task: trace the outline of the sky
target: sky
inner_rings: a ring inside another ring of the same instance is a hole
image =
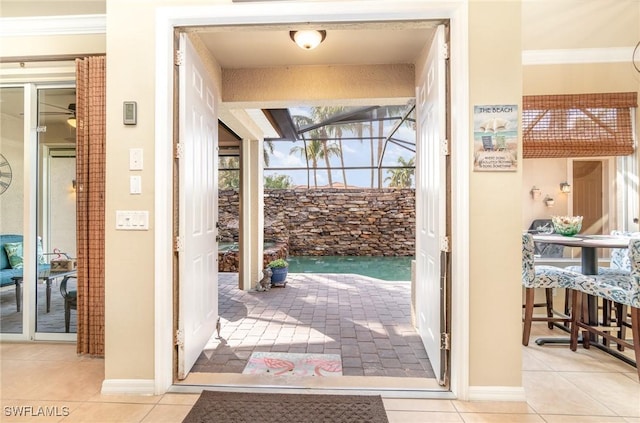
[[[292,148],[305,145],[302,141],[293,142],[289,141],[273,141],[274,151],[270,158],[269,167],[264,170],[265,175],[280,174],[288,174],[292,179],[294,185],[307,185],[306,160],[299,153],[291,152]],[[344,167],[355,166],[371,166],[371,147],[369,138],[362,141],[355,139],[345,139],[356,135],[346,129],[343,133],[342,147],[344,152]],[[398,164],[398,156],[407,161],[416,155],[413,152],[388,142],[384,155],[383,166],[393,166]],[[346,170],[347,184],[350,186],[367,187],[371,186],[371,169],[364,170]],[[394,138],[415,143],[415,131],[404,124],[395,134]],[[320,187],[328,184],[328,173],[326,169],[317,170],[317,182]],[[342,170],[338,169],[332,169],[333,182],[344,183]],[[333,156],[331,160],[331,167],[341,167],[340,158]],[[388,134],[394,122],[387,122],[383,133]],[[285,168],[290,167],[300,169],[291,171],[277,170],[269,170],[269,168]],[[377,165],[377,140],[374,140],[374,160]],[[313,187],[313,171],[311,171],[309,182]],[[326,167],[325,162],[319,161],[318,167]],[[383,179],[389,175],[385,168],[383,172]],[[377,123],[375,124],[374,135],[378,133]],[[368,129],[362,136],[368,136]]]

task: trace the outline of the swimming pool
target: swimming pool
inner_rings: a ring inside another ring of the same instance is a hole
[[[289,267],[289,272],[294,273],[349,273],[358,274],[388,281],[411,281],[411,261],[414,257],[346,256],[297,256],[299,257],[288,257]]]

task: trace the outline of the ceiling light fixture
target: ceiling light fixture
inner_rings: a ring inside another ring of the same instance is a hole
[[[302,30],[298,31],[290,31],[290,38],[301,48],[306,50],[310,50],[316,48],[319,44],[323,42],[326,37],[326,31],[322,30]]]

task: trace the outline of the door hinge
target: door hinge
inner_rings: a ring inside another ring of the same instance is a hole
[[[184,54],[182,50],[176,50],[175,54],[175,58],[174,63],[176,66],[182,66],[184,62]]]
[[[450,238],[447,236],[442,236],[440,242],[440,251],[445,252],[450,252]]]
[[[183,239],[179,236],[176,236],[174,240],[174,252],[182,252],[184,247],[184,243]]]
[[[181,347],[185,346],[184,345],[184,332],[179,329],[177,329],[175,334],[174,345]]]
[[[176,159],[182,159],[184,155],[184,144],[182,143],[178,143],[176,144],[175,145],[175,154],[174,154]]]
[[[441,154],[445,156],[449,156],[450,154],[449,144],[449,140],[447,139],[443,139],[441,143]]]
[[[45,126],[37,126],[36,128],[36,132],[39,133],[46,133],[47,131],[47,127]]]
[[[440,349],[443,350],[450,350],[450,338],[448,333],[441,333],[441,340]]]
[[[445,43],[442,48],[442,58],[446,60],[447,59],[449,59],[449,44],[447,43]]]

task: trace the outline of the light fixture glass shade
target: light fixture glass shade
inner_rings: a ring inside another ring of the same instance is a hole
[[[568,182],[564,182],[560,184],[560,188],[561,192],[566,193],[570,193],[571,191],[571,186]]]
[[[72,116],[67,119],[67,122],[71,127],[76,128],[76,124],[77,124],[75,116]]]
[[[290,36],[293,41],[301,48],[307,50],[313,49],[317,47],[326,37],[326,31],[312,30],[301,30],[299,31],[290,31]]]

